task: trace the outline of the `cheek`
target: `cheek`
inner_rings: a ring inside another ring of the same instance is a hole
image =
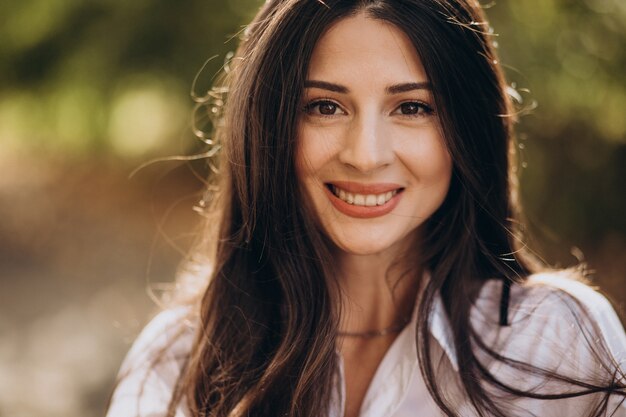
[[[452,162],[451,157],[442,139],[436,134],[423,137],[419,140],[406,141],[403,145],[403,152],[400,154],[404,164],[413,174],[413,176],[419,183],[428,184],[440,183],[445,184],[449,183],[452,171]]]
[[[324,169],[328,167],[335,154],[334,136],[323,129],[315,129],[311,127],[300,127],[298,130],[298,135],[296,153],[296,170],[300,181],[304,181],[315,175]]]
[[[452,163],[451,158],[446,149],[439,147],[438,151],[430,154],[431,156],[428,161],[429,162],[425,167],[427,179],[428,178],[433,182],[437,182],[449,184],[452,172]]]
[[[295,159],[295,163],[296,173],[299,181],[302,182],[304,179],[312,169],[310,160],[309,156],[310,152],[308,148],[309,146],[309,141],[306,140],[306,133],[303,128],[299,125],[297,132],[296,144]]]

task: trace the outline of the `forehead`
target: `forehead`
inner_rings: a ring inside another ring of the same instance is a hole
[[[308,71],[309,79],[326,78],[334,78],[338,81],[348,81],[359,75],[368,74],[382,80],[389,79],[390,82],[407,81],[428,81],[421,61],[413,45],[405,33],[397,27],[387,22],[369,17],[362,13],[344,18],[333,24],[318,41],[314,49]]]

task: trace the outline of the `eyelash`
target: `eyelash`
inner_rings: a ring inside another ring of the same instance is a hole
[[[402,102],[391,114],[397,114],[396,112],[401,109],[405,105],[413,105],[417,107],[417,113],[411,113],[407,114],[399,113],[399,115],[410,118],[423,117],[434,113],[434,109],[423,101],[415,100]],[[303,111],[308,114],[313,114],[313,109],[322,105],[331,105],[336,107],[336,109],[341,109],[341,106],[332,100],[328,99],[318,99],[320,100],[315,100],[305,105]],[[339,116],[336,114],[323,114],[318,112],[314,114],[316,117],[329,118]]]
[[[337,109],[341,109],[341,106],[329,99],[318,99],[320,100],[315,100],[309,103],[304,106],[304,112],[311,115],[316,107],[327,104],[335,106]],[[336,114],[327,115],[319,113],[315,113],[314,116],[326,118],[337,116]]]
[[[407,117],[421,117],[433,114],[435,110],[430,106],[422,101],[414,100],[412,101],[408,101],[401,103],[398,107],[394,112],[402,108],[403,105],[413,105],[417,107],[417,113],[411,114],[399,114]]]

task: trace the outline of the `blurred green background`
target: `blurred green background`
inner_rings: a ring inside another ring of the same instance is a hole
[[[207,58],[217,55],[199,75],[197,91],[206,93],[226,54],[236,48],[236,36],[261,2],[249,0],[90,0],[26,0],[0,2],[0,416],[101,416],[118,367],[125,352],[155,306],[149,294],[173,279],[181,257],[190,245],[198,216],[192,209],[202,185],[195,174],[206,175],[203,163],[165,162],[151,165],[129,178],[130,171],[154,157],[196,153],[201,147],[191,130],[191,83]],[[626,269],[626,108],[626,2],[619,0],[501,0],[487,10],[496,33],[495,40],[510,81],[521,92],[525,106],[536,107],[519,124],[522,196],[529,223],[529,243],[550,265],[569,266],[584,258],[597,275],[596,281],[619,306],[626,298],[623,280]]]

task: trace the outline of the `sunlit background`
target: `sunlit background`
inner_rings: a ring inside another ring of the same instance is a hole
[[[166,162],[151,165],[128,178],[137,166],[156,157],[191,154],[201,149],[190,128],[192,81],[207,58],[217,55],[199,75],[197,90],[206,92],[228,53],[236,47],[236,36],[261,2],[249,0],[90,0],[25,0],[0,2],[0,416],[88,417],[102,415],[118,366],[131,341],[155,309],[147,290],[172,281],[182,255],[188,249],[198,217],[192,209],[201,185],[193,172],[207,173],[202,164]],[[596,273],[596,280],[618,305],[626,300],[623,280],[626,270],[626,117],[626,2],[619,0],[501,0],[487,10],[496,34],[495,39],[510,80],[521,93],[526,107],[537,107],[519,124],[522,194],[530,226],[529,244],[552,265],[568,266],[583,258]]]

